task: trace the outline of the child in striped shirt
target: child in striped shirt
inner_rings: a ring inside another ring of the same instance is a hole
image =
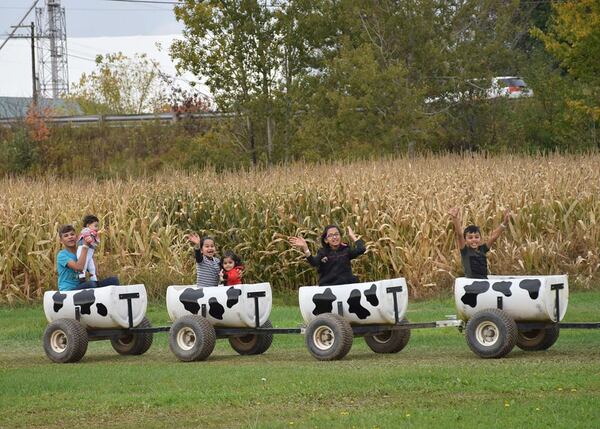
[[[205,236],[201,238],[196,234],[192,233],[187,236],[188,240],[195,245],[194,246],[196,263],[196,271],[197,287],[215,287],[219,285],[220,264],[220,260],[216,255],[216,248],[214,240],[212,237]]]

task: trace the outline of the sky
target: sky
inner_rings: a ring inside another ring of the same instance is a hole
[[[167,51],[174,38],[181,37],[182,24],[177,22],[174,16],[172,4],[150,4],[105,0],[61,0],[61,5],[65,8],[69,75],[69,82],[77,82],[82,73],[89,73],[95,69],[94,57],[98,54],[121,52],[131,57],[136,53],[145,53],[160,63],[162,71],[170,75],[176,74],[174,65],[170,59]],[[31,76],[31,58],[29,40],[10,39],[0,52],[0,96],[17,96],[30,97],[32,89]],[[34,2],[33,0],[0,0],[0,44],[4,41],[12,26],[17,24]],[[23,25],[27,25],[36,18],[33,12],[24,20]],[[185,74],[178,82],[183,82],[195,78]],[[42,8],[47,0],[39,0],[37,6]],[[29,34],[28,29],[19,30],[19,34]],[[158,43],[162,48],[157,47]]]

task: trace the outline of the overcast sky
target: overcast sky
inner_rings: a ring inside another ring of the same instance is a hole
[[[180,36],[183,26],[174,19],[173,6],[165,4],[149,4],[104,0],[62,0],[61,4],[65,9],[69,59],[69,78],[71,82],[78,81],[81,73],[93,71],[95,65],[93,61],[96,55],[121,51],[130,56],[136,53],[144,53],[160,62],[162,70],[169,74],[175,74],[175,70],[166,51],[174,37]],[[0,96],[31,96],[31,65],[29,41],[11,39],[0,52]],[[0,44],[5,40],[13,25],[17,24],[33,4],[33,0],[0,0]],[[35,20],[34,12],[22,23],[27,25]],[[47,0],[39,0],[37,7],[43,7]],[[157,42],[162,45],[162,53],[156,46]],[[21,30],[20,34],[28,34],[27,30]]]

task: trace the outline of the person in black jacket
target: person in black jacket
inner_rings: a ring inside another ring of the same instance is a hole
[[[301,237],[291,237],[289,240],[292,245],[303,251],[306,256],[308,262],[318,270],[320,286],[347,284],[355,283],[359,282],[358,278],[352,274],[351,260],[365,253],[366,249],[364,241],[357,238],[352,229],[348,226],[348,234],[354,245],[350,246],[342,242],[340,229],[335,225],[327,225],[321,236],[322,247],[315,256],[312,256],[305,239]]]

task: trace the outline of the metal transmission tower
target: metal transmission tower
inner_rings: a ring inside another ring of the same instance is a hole
[[[45,0],[46,6],[43,8],[36,8],[37,35],[38,45],[38,58],[39,90],[41,95],[48,98],[56,99],[68,93],[69,89],[65,11],[60,5],[60,0]]]

